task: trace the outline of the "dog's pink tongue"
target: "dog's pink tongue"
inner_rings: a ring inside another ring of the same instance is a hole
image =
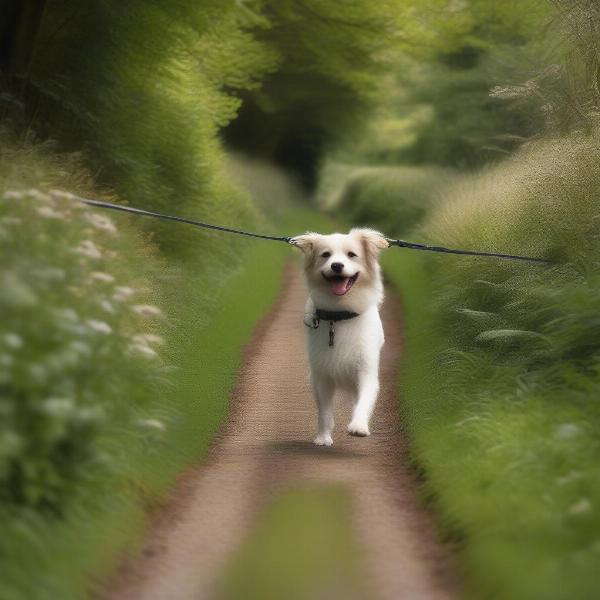
[[[348,278],[342,279],[332,279],[330,282],[332,292],[337,295],[344,295],[348,288]]]

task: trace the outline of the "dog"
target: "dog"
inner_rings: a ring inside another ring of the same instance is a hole
[[[291,243],[304,253],[304,271],[308,292],[303,323],[307,326],[307,346],[310,368],[310,378],[318,412],[317,434],[313,442],[320,446],[332,446],[334,422],[333,400],[336,390],[346,390],[353,398],[352,418],[346,430],[353,436],[370,436],[369,423],[379,391],[379,362],[381,349],[384,343],[384,333],[379,311],[384,295],[380,266],[378,260],[380,251],[390,245],[382,234],[371,229],[355,228],[347,234],[324,235],[308,232],[292,239]]]

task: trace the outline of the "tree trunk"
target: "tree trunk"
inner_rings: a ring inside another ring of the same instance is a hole
[[[32,57],[45,6],[47,0],[0,0],[0,60],[0,70],[10,75],[17,76],[26,76]]]

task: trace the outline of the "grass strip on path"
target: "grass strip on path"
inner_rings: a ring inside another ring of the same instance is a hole
[[[254,531],[241,547],[223,576],[220,600],[311,600],[317,598],[328,598],[332,600],[363,600],[368,598],[361,575],[362,566],[357,542],[352,531],[350,509],[350,494],[341,486],[305,486],[292,489],[277,497],[260,515]]]

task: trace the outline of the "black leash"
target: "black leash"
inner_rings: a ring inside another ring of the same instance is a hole
[[[236,234],[261,239],[285,242],[289,244],[294,236],[270,236],[212,224],[176,216],[169,215],[107,202],[70,195],[75,200],[92,206],[114,210],[188,224],[194,226],[212,230]],[[472,256],[489,257],[542,263],[546,264],[550,262],[541,258],[507,254],[455,249],[409,242],[399,239],[385,238],[390,246],[433,252]]]
[[[541,258],[507,254],[455,249],[451,249],[438,246],[431,246],[409,242],[402,240],[385,238],[391,246],[398,246],[404,248],[441,253],[454,254],[472,256],[489,257],[542,263],[549,264],[549,261]]]
[[[282,242],[289,243],[292,238],[287,236],[272,236],[254,233],[207,223],[190,219],[158,213],[146,210],[101,201],[74,196],[74,199],[86,204],[97,207],[104,208],[141,215],[154,217],[160,219],[174,221],[217,231],[237,234],[251,237]]]

